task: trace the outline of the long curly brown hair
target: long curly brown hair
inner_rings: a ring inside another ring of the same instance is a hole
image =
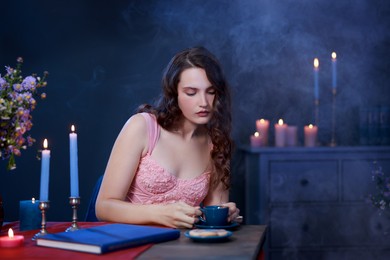
[[[181,73],[185,70],[191,68],[201,68],[205,70],[208,79],[215,89],[216,93],[214,101],[212,117],[206,126],[207,131],[212,141],[213,147],[210,154],[213,162],[213,169],[210,184],[211,188],[216,188],[221,181],[225,189],[230,189],[230,163],[232,151],[231,126],[231,99],[229,87],[221,68],[219,62],[213,54],[203,47],[192,47],[184,50],[176,54],[171,60],[164,71],[162,79],[162,93],[155,106],[145,104],[139,107],[138,112],[148,112],[156,115],[157,121],[161,127],[170,131],[180,118],[182,114],[178,104],[178,84],[180,80]]]

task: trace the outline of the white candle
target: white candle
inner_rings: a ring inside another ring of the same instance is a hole
[[[282,119],[279,119],[278,124],[275,124],[275,146],[278,147],[283,147],[285,146],[286,132],[287,124],[284,124]]]
[[[297,126],[287,126],[286,131],[286,145],[289,146],[296,146],[297,144]]]
[[[315,100],[318,100],[319,98],[319,66],[319,62],[318,58],[315,58],[314,61],[314,96]]]
[[[46,149],[48,148],[48,143],[47,139],[44,139],[43,145],[44,149],[42,152],[41,165],[41,173],[40,192],[40,201],[48,201],[48,197],[49,179],[50,158],[50,150]]]
[[[259,133],[263,138],[263,142],[265,146],[268,145],[268,140],[269,124],[269,120],[263,119],[259,119],[261,120],[256,120],[256,128]]]
[[[306,147],[312,147],[316,146],[317,137],[318,131],[318,127],[311,124],[310,124],[304,127],[304,142]]]
[[[255,132],[252,136],[251,134],[250,140],[252,148],[253,147],[257,147],[264,146],[264,136],[262,136],[259,132]]]
[[[336,89],[337,85],[337,56],[335,52],[332,52],[331,57],[332,55],[332,88],[335,89]]]
[[[75,132],[75,128],[73,124],[71,127],[71,131],[73,131],[69,134],[70,146],[70,172],[71,192],[71,197],[79,197],[79,193],[78,174],[78,158],[77,139],[77,135]]]

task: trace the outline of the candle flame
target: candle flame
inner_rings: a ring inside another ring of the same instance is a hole
[[[75,132],[75,126],[73,124],[71,127],[71,131],[74,132]]]
[[[260,136],[259,132],[255,132],[254,135],[255,137],[259,137]]]
[[[9,238],[13,238],[14,237],[14,233],[11,227],[8,231],[8,234]]]
[[[311,124],[310,123],[308,127],[310,128],[313,128],[313,125]]]
[[[337,54],[334,52],[332,52],[331,56],[333,57],[331,58],[335,60],[337,58]]]
[[[317,68],[319,67],[319,62],[318,58],[315,58],[313,64],[314,62],[314,67]]]
[[[35,198],[33,197],[32,199],[32,203],[35,204]]]
[[[261,120],[260,118],[260,122],[263,123],[266,121],[262,118]]]
[[[278,123],[279,125],[283,125],[283,120],[281,119],[279,119]]]
[[[47,139],[44,139],[43,145],[44,149],[47,149],[48,147],[48,143]]]

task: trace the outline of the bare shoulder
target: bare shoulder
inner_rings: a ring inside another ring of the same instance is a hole
[[[147,124],[145,119],[142,115],[138,113],[139,114],[135,114],[128,119],[123,128],[126,130],[132,130],[138,132],[145,132],[147,129]]]
[[[143,148],[147,147],[148,137],[148,133],[146,120],[144,118],[141,114],[135,114],[129,118],[124,125],[120,133],[119,138],[123,141],[127,142],[131,142],[131,146],[140,148],[144,150]]]

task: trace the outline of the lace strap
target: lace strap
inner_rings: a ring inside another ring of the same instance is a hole
[[[155,116],[149,113],[144,112],[140,114],[145,118],[145,119],[147,123],[148,133],[149,139],[148,141],[149,145],[148,149],[148,153],[151,154],[158,140],[160,133],[160,129],[155,117]]]

